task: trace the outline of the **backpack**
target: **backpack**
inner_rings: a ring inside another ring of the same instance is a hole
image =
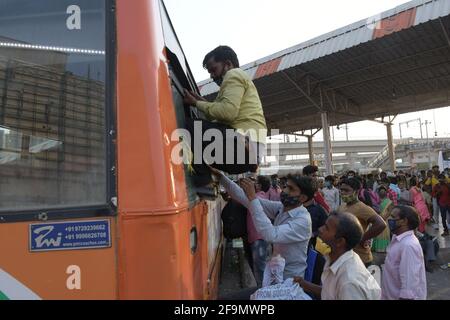
[[[241,238],[247,236],[247,208],[242,205],[234,200],[230,200],[225,206],[222,211],[221,217],[223,224],[223,234],[225,238],[230,239]]]
[[[304,278],[305,280],[317,285],[322,285],[321,278],[325,263],[325,259],[321,253],[320,253],[311,246],[309,245],[307,255],[307,267],[305,271]],[[313,295],[310,295],[313,300],[320,300],[320,298]]]

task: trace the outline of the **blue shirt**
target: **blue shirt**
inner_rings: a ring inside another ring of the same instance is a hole
[[[256,199],[250,202],[242,189],[236,184],[226,177],[222,175],[221,182],[227,192],[232,198],[248,208],[252,216],[256,229],[265,241],[273,244],[273,256],[280,255],[285,259],[284,280],[296,276],[304,277],[304,273],[307,265],[306,263],[308,243],[311,237],[311,218],[309,213],[303,206],[284,212],[284,207],[281,202],[262,199]],[[270,219],[275,220],[272,225]]]

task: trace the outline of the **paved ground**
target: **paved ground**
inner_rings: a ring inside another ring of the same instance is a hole
[[[238,291],[243,288],[243,282],[241,279],[242,274],[240,270],[240,264],[239,251],[243,252],[243,248],[233,248],[231,242],[229,244],[225,243],[226,247],[224,258],[222,266],[221,280],[219,290],[219,299],[222,299]]]
[[[224,299],[240,297],[240,292],[250,287],[254,286],[255,282],[247,262],[244,257],[242,245],[238,240],[233,243],[229,241],[224,258],[219,297]],[[450,263],[450,236],[444,237],[439,237],[440,250],[438,256],[438,260],[430,265],[433,272],[427,272],[428,300],[450,300],[450,268],[443,270],[440,266]],[[386,254],[374,254],[374,263],[378,265],[382,265]],[[439,231],[428,230],[429,233],[437,236]],[[442,228],[439,233],[442,233]]]
[[[450,263],[450,248],[446,248],[441,250],[439,254],[437,263],[433,267],[433,273],[427,273],[428,297],[429,300],[450,300],[450,268],[443,270],[439,267],[445,263]]]
[[[431,264],[432,272],[427,272],[428,300],[450,300],[450,267],[444,270],[439,267],[443,265],[450,263],[450,236],[443,237],[439,235],[441,235],[443,231],[441,222],[441,226],[439,230],[435,230],[431,228],[427,228],[427,233],[438,238],[440,249],[437,257],[437,261]]]

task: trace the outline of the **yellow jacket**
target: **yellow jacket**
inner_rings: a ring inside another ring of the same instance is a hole
[[[214,102],[197,101],[197,108],[204,112],[208,119],[212,121],[215,120],[230,126],[242,134],[248,134],[251,140],[266,144],[267,128],[261,102],[256,87],[246,72],[245,72],[238,67],[227,72],[225,75],[217,97]]]
[[[425,181],[425,185],[431,185],[433,187],[438,184],[439,184],[439,180],[433,176],[431,177],[433,178],[427,178]]]

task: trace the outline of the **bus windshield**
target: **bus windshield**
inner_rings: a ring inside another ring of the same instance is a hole
[[[106,55],[105,51],[106,35],[105,0],[0,0],[0,212],[11,212],[106,205],[107,191],[105,104],[106,88]]]

